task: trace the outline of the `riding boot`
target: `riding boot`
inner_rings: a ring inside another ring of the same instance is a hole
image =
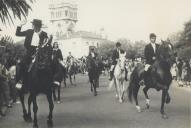
[[[125,80],[128,81],[128,77],[127,79],[128,72],[126,68],[125,69]]]
[[[111,81],[112,80],[114,75],[112,70],[111,72],[110,70],[110,76],[109,81]]]

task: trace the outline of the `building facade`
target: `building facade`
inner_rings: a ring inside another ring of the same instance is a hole
[[[51,31],[53,31],[54,41],[58,42],[60,48],[64,57],[67,57],[69,52],[71,52],[74,57],[79,58],[83,56],[87,56],[89,52],[90,47],[95,47],[95,48],[99,47],[101,43],[102,43],[107,40],[100,34],[84,31],[75,31],[75,27],[78,20],[77,15],[77,11],[78,9],[76,4],[72,2],[64,0],[52,0],[52,2],[49,6],[50,14]]]

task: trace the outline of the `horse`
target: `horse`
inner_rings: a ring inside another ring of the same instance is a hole
[[[75,76],[77,72],[76,69],[77,71],[76,66],[77,68],[74,58],[71,58],[70,61],[70,63],[68,63],[68,73],[70,81],[70,82],[73,86],[72,77],[73,75],[74,82],[76,77]]]
[[[54,83],[55,86],[53,86],[53,97],[56,102],[57,100],[57,103],[60,103],[60,93],[62,82],[63,81],[65,88],[66,86],[66,78],[67,72],[65,66],[63,64],[59,63],[58,65],[54,65],[54,66],[58,66],[58,70],[55,74],[54,76],[54,80],[56,80]],[[58,93],[57,92],[58,97],[57,95],[56,97],[56,88]]]
[[[38,107],[36,98],[38,94],[43,93],[46,95],[49,105],[49,113],[47,121],[48,126],[51,127],[53,126],[52,114],[53,112],[54,106],[52,98],[52,89],[54,73],[53,70],[52,56],[52,52],[53,50],[51,45],[52,37],[48,42],[47,44],[40,45],[38,49],[37,50],[35,59],[30,71],[28,73],[28,77],[29,89],[31,96],[33,105],[33,109],[34,117],[33,126],[36,128],[38,128],[37,117],[37,115]]]
[[[97,87],[99,87],[99,77],[101,73],[102,67],[101,68],[100,62],[96,62],[96,60],[89,56],[87,58],[87,63],[88,75],[91,87],[91,92],[93,92],[94,96],[97,96]]]
[[[123,101],[123,98],[125,90],[124,79],[125,81],[125,72],[126,56],[126,52],[122,53],[120,53],[119,56],[119,60],[118,58],[117,63],[114,70],[114,77],[110,84],[114,84],[115,85],[116,93],[116,99],[117,97],[120,103],[124,102]]]
[[[46,94],[49,105],[49,113],[47,123],[49,127],[53,127],[52,114],[54,106],[52,98],[52,94],[53,76],[54,76],[53,71],[52,58],[51,60],[52,52],[52,48],[50,44],[52,42],[52,38],[51,38],[42,45],[39,46],[36,52],[35,57],[29,67],[21,68],[24,70],[19,70],[22,66],[26,66],[26,65],[25,61],[22,62],[17,64],[16,82],[17,81],[22,80],[22,84],[19,82],[20,83],[15,86],[18,88],[20,88],[19,93],[20,98],[23,109],[23,117],[25,121],[32,121],[31,112],[31,103],[33,103],[33,109],[34,115],[33,126],[34,128],[38,128],[37,119],[37,112],[38,108],[36,100],[36,98],[38,94],[42,93]],[[24,102],[24,94],[29,92],[28,105],[28,113],[27,111]]]
[[[162,94],[161,107],[160,111],[163,119],[167,119],[168,117],[164,110],[164,106],[165,102],[166,104],[170,103],[170,97],[168,91],[170,87],[170,85],[172,81],[172,76],[170,71],[171,67],[175,60],[173,49],[172,45],[168,42],[166,41],[162,41],[162,43],[159,48],[157,54],[156,60],[152,66],[150,67],[148,71],[144,71],[145,66],[143,64],[139,63],[137,64],[132,73],[130,77],[130,80],[128,90],[128,95],[129,101],[133,102],[132,101],[132,97],[133,97],[136,103],[136,107],[139,113],[140,111],[141,113],[141,109],[138,103],[138,99],[137,98],[139,89],[141,85],[145,86],[143,89],[144,94],[146,98],[146,105],[148,110],[150,106],[150,100],[147,93],[150,88],[153,88],[157,90],[158,91],[162,90]],[[140,84],[143,82],[145,84]]]

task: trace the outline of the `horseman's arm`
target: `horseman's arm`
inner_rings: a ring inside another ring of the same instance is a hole
[[[151,61],[149,60],[150,56],[150,52],[147,46],[145,46],[144,53],[144,54],[146,61]],[[150,62],[145,62],[148,63]]]
[[[28,31],[29,30],[23,31],[21,31],[21,27],[19,25],[16,30],[16,36],[26,36],[26,35]]]

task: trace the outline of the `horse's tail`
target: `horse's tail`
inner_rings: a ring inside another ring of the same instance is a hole
[[[133,101],[132,98],[133,94],[136,89],[136,88],[140,88],[137,86],[140,86],[138,82],[138,75],[136,67],[131,74],[130,79],[128,90],[127,89],[128,97],[129,101],[132,102]]]

